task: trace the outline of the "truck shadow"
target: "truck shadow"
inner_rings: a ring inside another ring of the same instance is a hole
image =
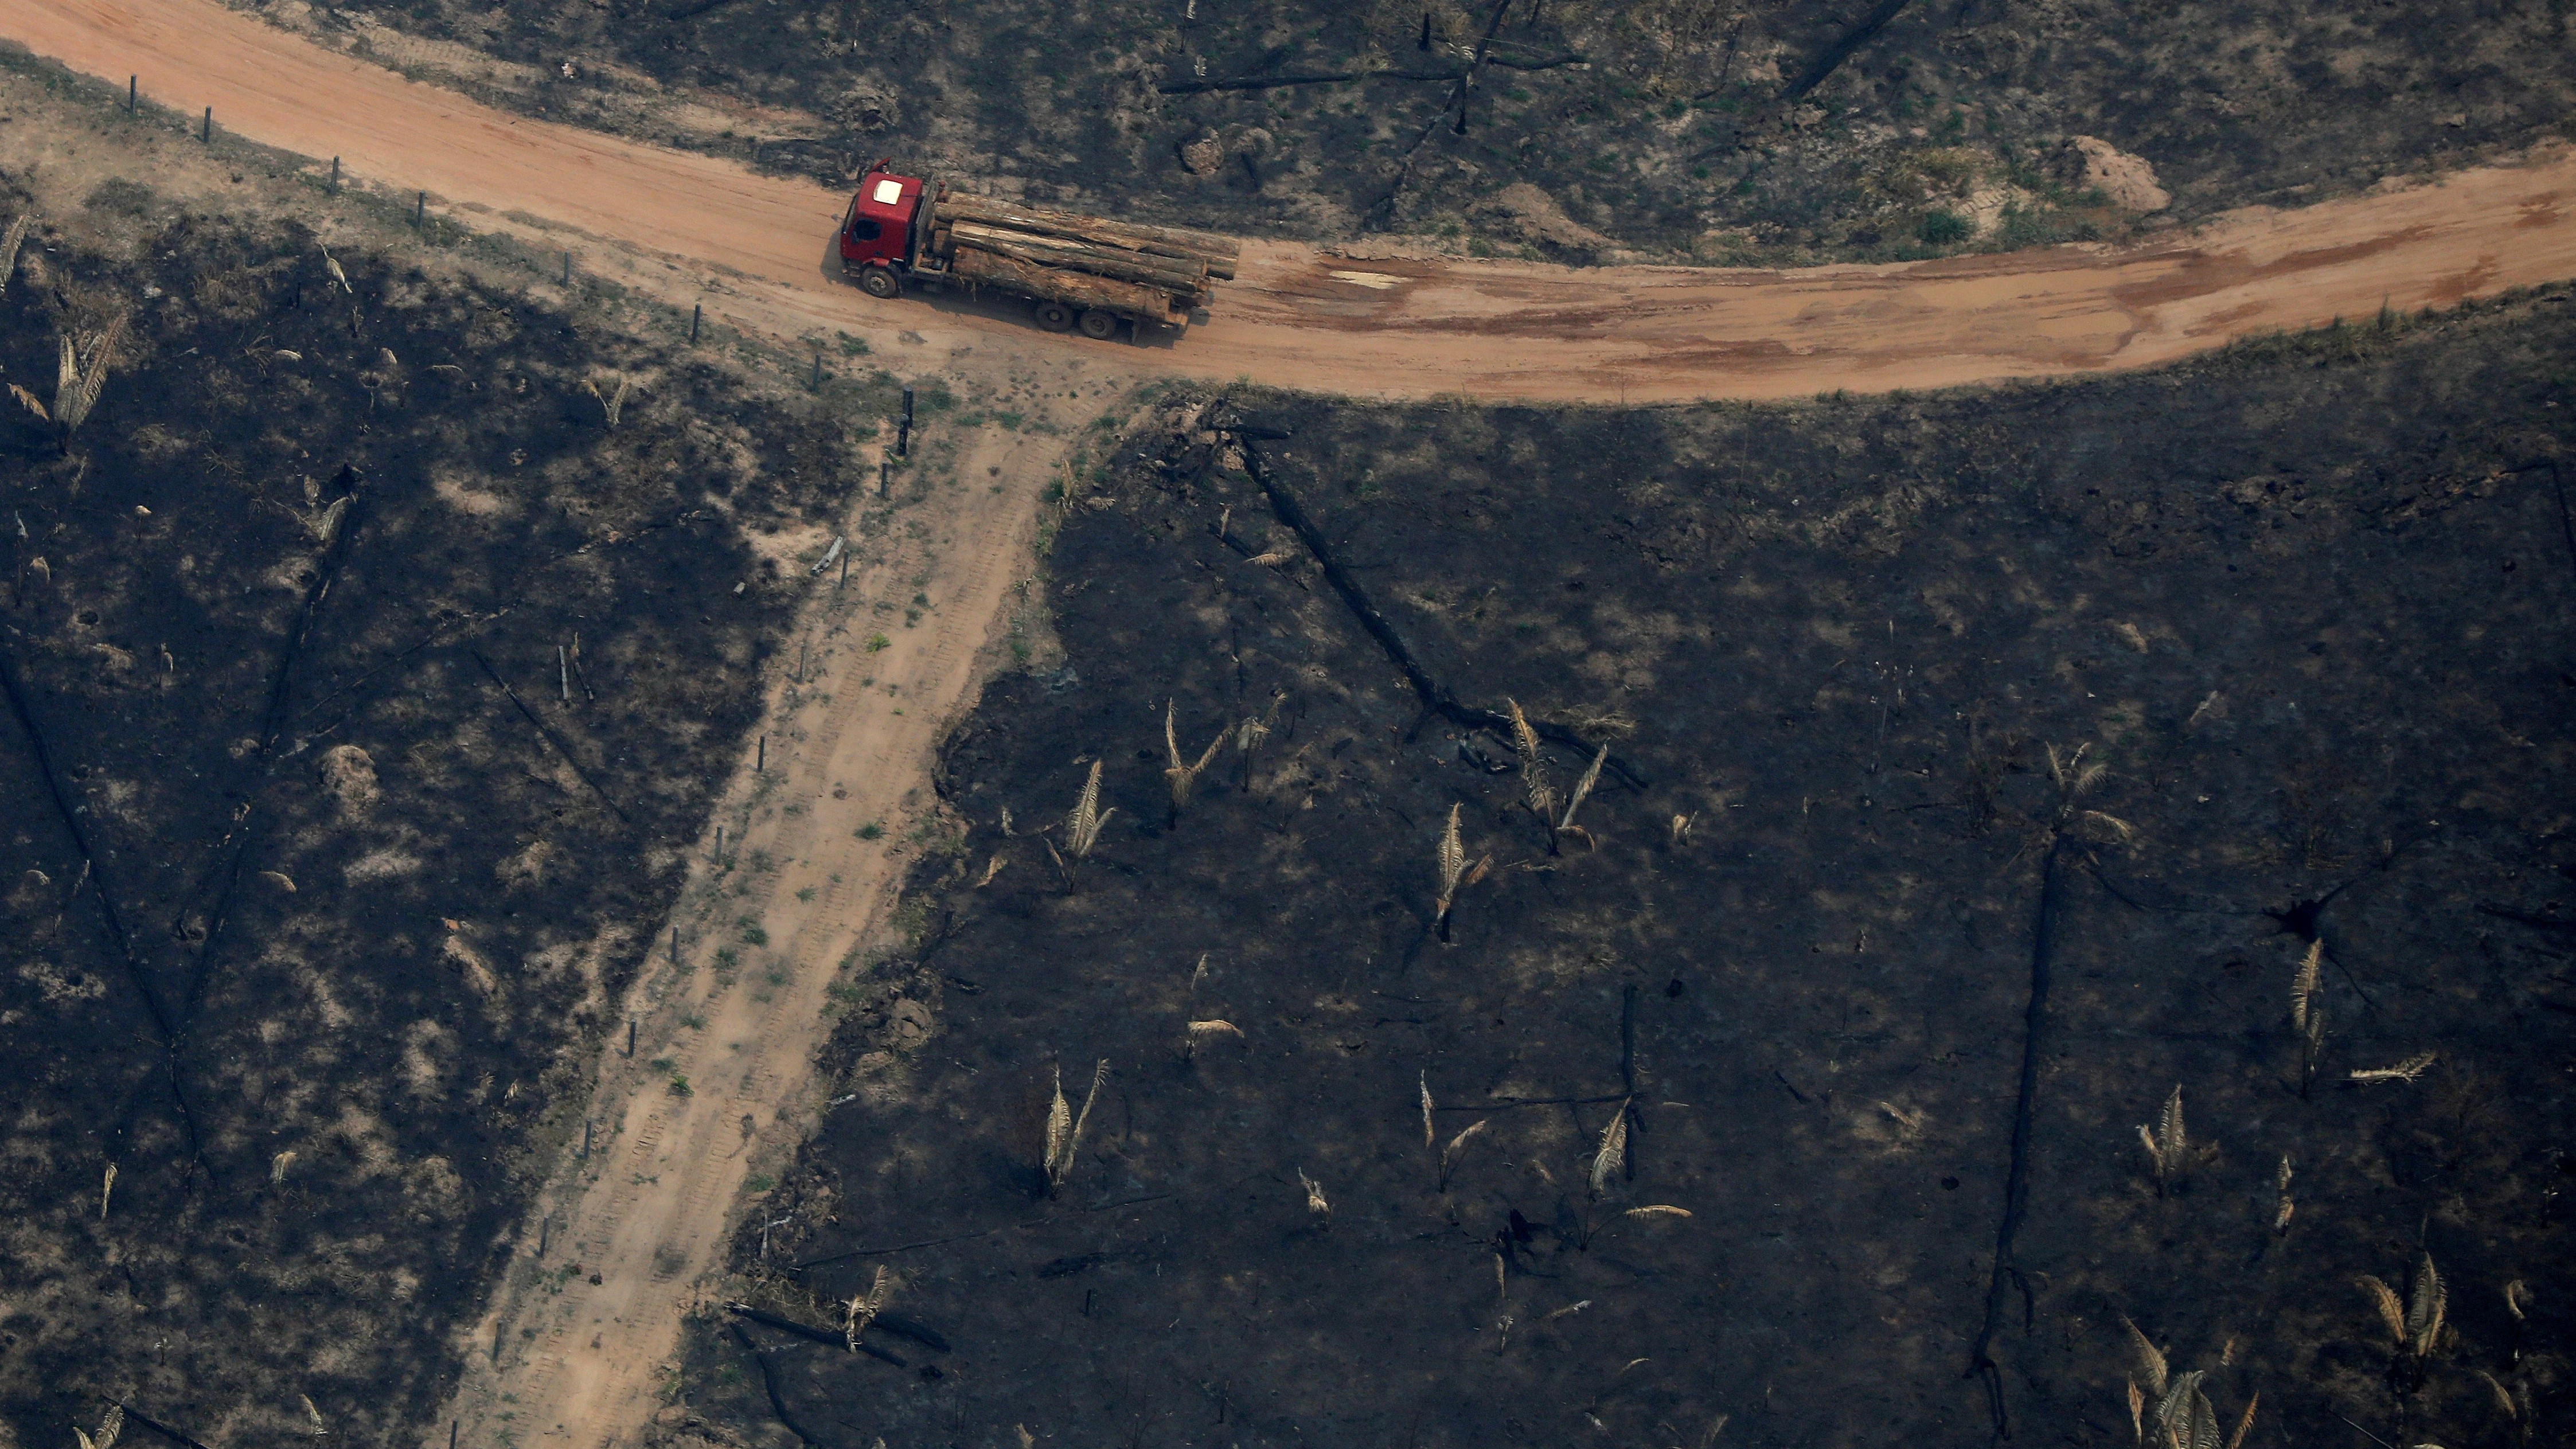
[[[900,298],[879,303],[860,292],[855,280],[843,274],[836,239],[827,235],[818,264],[818,275],[828,282],[885,310],[871,312],[870,321],[902,327],[903,309],[922,306],[944,316],[984,319],[1012,326],[1031,335],[1057,338],[1088,347],[1140,347],[1170,351],[1185,334],[1185,329],[1127,325],[1112,339],[1097,342],[1073,332],[1050,333],[1036,324],[1033,302],[1019,297],[986,291],[918,284],[907,286]],[[1193,323],[1206,320],[1202,309],[1191,314]]]

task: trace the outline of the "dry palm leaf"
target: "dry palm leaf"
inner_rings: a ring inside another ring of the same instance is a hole
[[[1626,1162],[1628,1101],[1623,1101],[1604,1133],[1591,1165],[1590,1184],[1591,1191],[1596,1198],[1605,1191],[1611,1178],[1623,1168]]]

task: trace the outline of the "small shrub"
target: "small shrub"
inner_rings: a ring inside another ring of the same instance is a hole
[[[891,642],[889,636],[880,633],[870,635],[866,643],[866,652],[871,653],[878,652],[890,647]]]
[[[864,840],[875,840],[882,837],[885,832],[880,823],[872,821],[858,828],[855,832],[855,837]]]
[[[1935,210],[1926,214],[1917,225],[1917,237],[1928,245],[1939,246],[1953,245],[1966,240],[1972,234],[1972,227],[1966,218],[1946,210]]]

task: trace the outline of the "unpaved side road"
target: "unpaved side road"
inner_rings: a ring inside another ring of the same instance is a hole
[[[138,74],[145,93],[191,117],[212,105],[218,128],[315,158],[342,157],[351,173],[469,221],[573,249],[585,267],[768,333],[913,331],[935,349],[982,343],[1025,353],[1080,355],[1132,371],[1367,396],[1643,402],[1905,388],[2154,365],[2250,334],[2423,307],[2576,276],[2576,157],[2559,147],[2523,165],[2462,172],[2435,183],[2284,212],[2239,212],[2163,241],[2122,249],[2087,245],[1892,266],[1841,266],[1789,272],[1636,267],[1577,270],[1522,262],[1367,260],[1279,242],[1249,245],[1238,282],[1220,287],[1210,322],[1153,348],[1041,335],[1013,308],[866,298],[833,275],[826,249],[845,196],[801,181],[759,176],[729,162],[509,115],[315,45],[204,0],[13,0],[0,10],[0,36],[116,83]]]
[[[656,1374],[676,1356],[681,1323],[726,1253],[728,1220],[756,1166],[771,1169],[811,1128],[813,1059],[831,1029],[827,992],[844,961],[885,917],[903,866],[905,821],[923,810],[936,743],[951,720],[973,704],[983,646],[1029,568],[1040,495],[1066,449],[1065,437],[982,428],[969,435],[952,472],[925,501],[899,512],[892,538],[865,542],[846,586],[827,568],[773,682],[765,748],[756,742],[694,857],[691,880],[630,1000],[639,1023],[632,1057],[614,1047],[600,1066],[591,1154],[566,1161],[520,1238],[512,1269],[466,1348],[467,1373],[453,1408],[461,1444],[579,1449],[629,1441],[659,1405]],[[685,970],[672,964],[672,927],[679,928]]]

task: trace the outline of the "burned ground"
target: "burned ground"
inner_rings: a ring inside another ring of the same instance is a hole
[[[0,1439],[61,1444],[115,1400],[208,1444],[312,1431],[390,1443],[425,1436],[527,1198],[578,1125],[592,1058],[761,696],[752,684],[797,596],[769,556],[840,508],[846,439],[827,415],[745,397],[729,374],[508,291],[426,274],[394,256],[325,245],[302,227],[211,217],[130,182],[108,183],[83,208],[36,216],[0,292],[0,506],[6,506],[0,725],[0,1048],[12,1083],[0,1143]],[[55,386],[62,337],[107,368],[85,420]],[[10,183],[0,217],[30,215],[29,194]]]
[[[2561,128],[2576,80],[2564,5],[2463,0],[2323,9],[2264,0],[1805,5],[1533,0],[1500,8],[1454,0],[1228,0],[1136,6],[678,0],[595,6],[431,0],[362,17],[285,0],[261,13],[507,105],[732,153],[837,184],[878,155],[979,185],[1145,219],[1316,239],[1390,230],[1577,261],[1623,249],[1769,261],[1899,257],[2127,232],[2140,217],[2062,165],[2069,136],[2091,135],[2152,162],[2184,218],[2250,202],[2297,204],[2526,145]],[[1452,99],[1480,47],[1486,58],[1460,124]]]
[[[914,944],[860,969],[824,1128],[736,1249],[746,1295],[764,1314],[832,1331],[883,1269],[897,1311],[945,1341],[867,1330],[903,1367],[722,1314],[700,1324],[668,1423],[835,1449],[916,1443],[1709,1443],[2043,1442],[2129,1444],[2130,1318],[2233,1424],[2259,1392],[2254,1442],[2443,1442],[2554,1441],[2568,1422],[2568,1040],[2576,546],[2558,448],[2576,380],[2576,301],[2562,291],[2463,313],[2263,342],[2157,375],[1933,396],[1643,412],[1368,408],[1256,396],[1174,398],[1066,502],[1048,589],[1062,661],[995,683],[942,762],[951,834],[913,881]],[[1595,752],[1613,751],[1568,830],[1541,825],[1507,734],[1483,721],[1510,700],[1552,729],[1542,762],[1560,813]],[[1455,709],[1432,713],[1260,478],[1268,478]],[[2432,1303],[2427,1254],[2448,1292],[2423,1356],[2396,1351],[2360,1276]],[[1058,1192],[1038,1167],[1053,1081],[1080,1112],[1097,1061],[1108,1076]],[[2304,1087],[2291,986],[2316,944],[2323,1048]],[[1464,874],[1447,938],[1436,923],[1442,836],[1455,810]],[[1095,767],[1107,821],[1088,860],[1067,815]],[[2141,1138],[2179,1086],[2184,1134],[2159,1175]],[[1166,708],[1188,764],[1218,745],[1177,813],[1167,783]]]

